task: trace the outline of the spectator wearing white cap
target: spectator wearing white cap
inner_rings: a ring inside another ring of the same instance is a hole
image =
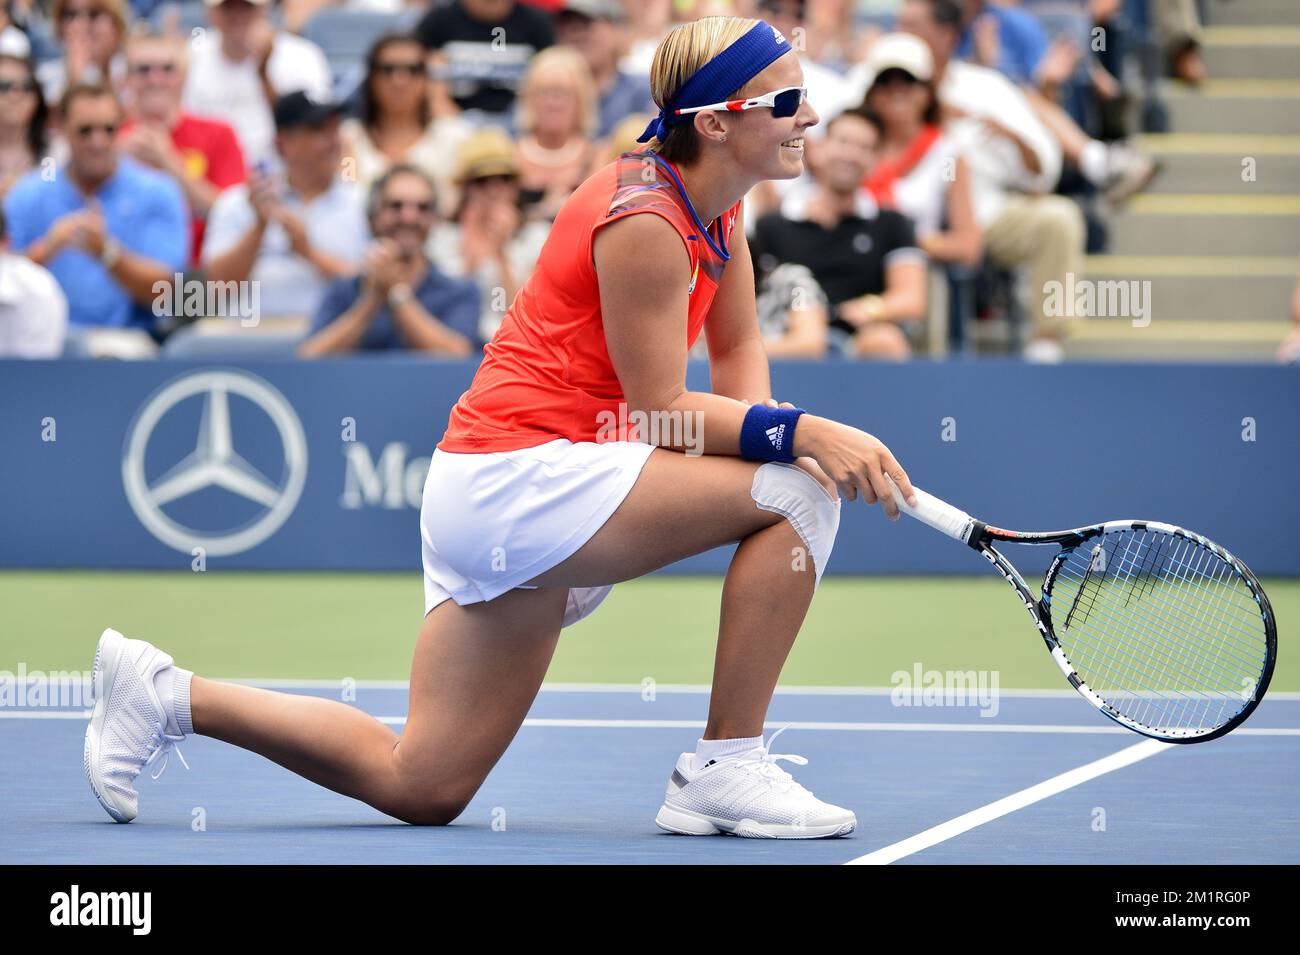
[[[960,12],[950,0],[905,0],[897,20],[900,29],[920,37],[930,49],[934,70],[934,81],[944,113],[946,130],[968,165],[975,218],[984,234],[986,254],[1001,268],[1028,267],[1032,300],[1028,308],[1034,329],[1024,357],[1038,361],[1060,361],[1068,314],[1048,314],[1045,306],[1050,282],[1066,282],[1066,274],[1082,275],[1086,227],[1079,206],[1067,198],[1050,194],[1061,174],[1062,154],[1059,146],[1035,115],[1021,89],[995,70],[954,59],[961,28]]]
[[[316,102],[302,91],[283,96],[275,105],[276,145],[283,163],[283,176],[253,169],[247,183],[226,190],[211,209],[200,262],[212,281],[253,281],[259,284],[261,315],[272,318],[313,314],[331,280],[355,273],[364,253],[367,239],[364,190],[340,175],[341,147],[339,129],[340,104]]]
[[[878,159],[864,183],[882,208],[897,209],[913,221],[919,245],[932,261],[977,266],[982,256],[982,234],[975,218],[968,165],[942,127],[938,99],[933,84],[933,63],[930,50],[922,40],[910,34],[896,33],[879,37],[872,46],[865,62],[867,93],[863,102],[879,129]]]
[[[245,157],[250,163],[273,160],[275,127],[271,109],[279,96],[302,90],[321,102],[330,99],[332,88],[330,69],[324,53],[315,44],[299,36],[276,29],[268,16],[269,0],[204,0],[211,25],[190,43],[190,65],[181,103],[187,111],[228,122],[237,132]]]

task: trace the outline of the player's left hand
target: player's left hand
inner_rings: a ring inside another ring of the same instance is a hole
[[[812,457],[800,457],[795,459],[794,464],[807,472],[818,481],[831,497],[838,499],[838,489],[835,483],[822,469]],[[789,402],[777,402],[773,397],[765,400],[763,404],[769,407],[780,408],[793,408],[796,406]]]

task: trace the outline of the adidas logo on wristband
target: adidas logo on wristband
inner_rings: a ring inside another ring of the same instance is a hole
[[[765,432],[774,449],[780,451],[783,447],[783,439],[786,426],[782,424],[768,429]]]

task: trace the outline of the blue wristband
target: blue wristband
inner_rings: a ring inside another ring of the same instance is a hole
[[[773,461],[789,463],[795,460],[793,449],[795,428],[799,417],[806,412],[800,408],[775,408],[760,404],[753,404],[749,409],[744,419],[740,435],[740,456],[746,460]]]

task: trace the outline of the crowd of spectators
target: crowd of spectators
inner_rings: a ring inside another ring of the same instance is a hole
[[[1158,167],[1127,144],[1134,69],[1129,52],[1135,22],[1160,30],[1170,72],[1191,83],[1203,79],[1192,0],[870,0],[864,12],[851,0],[385,0],[194,0],[183,6],[146,0],[8,0],[0,14],[0,173],[5,249],[0,258],[0,355],[58,355],[66,335],[113,331],[136,341],[111,354],[145,354],[190,322],[224,317],[160,309],[174,283],[255,284],[258,315],[239,324],[297,329],[301,356],[402,348],[463,357],[480,351],[528,275],[560,205],[591,172],[630,149],[652,110],[647,75],[655,43],[678,21],[719,13],[763,16],[783,31],[799,54],[819,125],[810,131],[802,179],[762,184],[747,198],[761,327],[774,357],[906,357],[925,345],[948,286],[978,273],[1010,275],[1030,327],[1026,357],[1054,360],[1068,316],[1048,316],[1041,299],[1050,280],[1081,271],[1098,209],[1144,189]],[[344,41],[314,43],[312,26],[327,17],[368,24],[370,45],[362,60]]]

